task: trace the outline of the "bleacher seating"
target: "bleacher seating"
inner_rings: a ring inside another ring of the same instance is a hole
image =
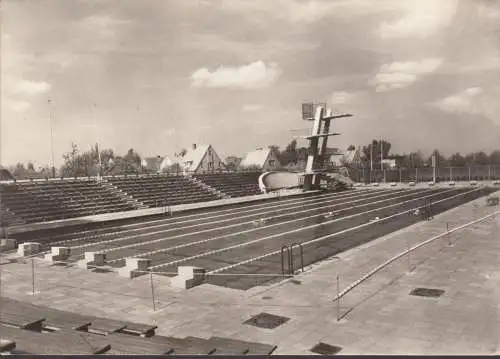
[[[147,206],[152,207],[159,207],[165,205],[174,205],[185,204],[208,201],[220,199],[220,197],[214,194],[194,183],[184,176],[169,176],[159,175],[157,176],[133,177],[123,177],[107,178],[108,181],[121,190]]]
[[[93,179],[65,179],[55,180],[0,183],[0,196],[3,207],[8,209],[11,214],[23,220],[27,223],[31,223],[78,217],[97,214],[131,210],[136,209],[133,205],[127,202],[122,198]]]
[[[179,338],[159,336],[155,334],[156,326],[152,325],[124,322],[111,319],[87,316],[23,302],[2,297],[2,305],[0,309],[0,342],[6,350],[12,354],[114,354],[142,354],[159,355],[163,354],[186,355],[204,354],[231,355],[269,355],[275,350],[276,346],[217,337],[206,339],[194,337]]]
[[[261,174],[260,172],[236,172],[234,173],[218,173],[198,174],[194,175],[195,178],[214,188],[223,193],[232,197],[248,196],[260,194],[262,193],[259,187],[258,180]]]

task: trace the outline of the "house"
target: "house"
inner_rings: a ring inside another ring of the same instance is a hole
[[[187,150],[180,160],[182,169],[186,173],[198,173],[218,171],[225,169],[225,164],[217,154],[211,145],[199,145],[193,144],[191,149]]]
[[[386,168],[393,169],[397,167],[397,163],[396,159],[383,159],[382,162],[384,168]]]
[[[240,163],[240,167],[244,169],[245,168],[256,167],[265,171],[273,170],[279,167],[279,160],[275,152],[270,148],[264,148],[260,147],[255,150],[247,153]]]
[[[169,157],[165,156],[164,157],[157,155],[159,156],[153,157],[147,157],[143,158],[141,162],[141,166],[147,170],[149,172],[157,172],[157,173],[161,172],[169,167],[173,164],[173,162]]]
[[[361,162],[361,151],[359,148],[353,150],[339,151],[330,155],[330,164],[336,167],[340,167],[345,165],[354,166],[358,166]]]

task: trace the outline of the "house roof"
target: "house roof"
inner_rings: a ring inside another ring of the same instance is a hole
[[[195,150],[192,148],[187,150],[186,154],[183,156],[181,161],[184,163],[184,168],[189,171],[196,171],[198,168],[206,153],[211,146],[212,145],[197,145]]]
[[[257,166],[261,167],[264,166],[265,162],[268,158],[271,152],[271,149],[267,148],[260,148],[246,154],[244,158],[242,160],[240,164],[240,166],[244,167]]]
[[[159,156],[155,157],[146,157],[142,159],[141,164],[144,167],[149,170],[160,170],[160,171],[169,166],[173,164],[173,162],[168,156],[160,157],[162,156]]]

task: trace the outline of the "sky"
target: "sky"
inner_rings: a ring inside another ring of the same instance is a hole
[[[500,146],[500,0],[120,0],[3,0],[1,7],[1,165],[32,161],[41,166],[50,164],[52,122],[55,165],[62,165],[62,154],[70,150],[72,141],[85,151],[96,142],[123,155],[130,147],[145,156],[169,155],[194,143],[211,144],[221,156],[242,155],[260,146],[273,145],[285,146],[298,133],[305,135],[312,123],[301,120],[301,103],[305,101],[327,102],[334,111],[353,113],[355,117],[335,121],[335,130],[343,134],[330,141],[330,146],[344,148],[351,144],[364,145],[372,139],[382,137],[392,143],[395,153],[422,150],[425,154],[437,148],[445,154],[482,150],[489,152]]]

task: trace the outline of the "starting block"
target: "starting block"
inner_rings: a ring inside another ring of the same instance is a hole
[[[197,286],[203,283],[205,279],[205,275],[206,271],[202,268],[189,266],[182,266],[178,268],[178,275],[170,280],[170,284],[172,287],[184,289],[189,289],[193,287]]]
[[[13,250],[16,248],[17,243],[15,239],[7,238],[2,238],[0,242],[0,252],[8,251]]]
[[[18,246],[18,250],[17,252],[19,256],[28,256],[39,253],[41,249],[41,247],[40,243],[34,242],[25,242],[27,243],[22,243]]]
[[[84,259],[77,262],[77,266],[82,268],[89,269],[89,266],[101,266],[105,265],[106,255],[105,253],[93,252],[85,252],[85,256]]]
[[[126,265],[123,267],[118,269],[119,276],[124,277],[131,279],[135,277],[139,276],[146,273],[140,273],[148,271],[150,264],[150,260],[145,258],[126,258]]]
[[[69,258],[70,254],[70,248],[68,247],[51,247],[51,253],[47,253],[45,256],[45,259],[52,262],[57,261],[61,261],[66,260]]]

